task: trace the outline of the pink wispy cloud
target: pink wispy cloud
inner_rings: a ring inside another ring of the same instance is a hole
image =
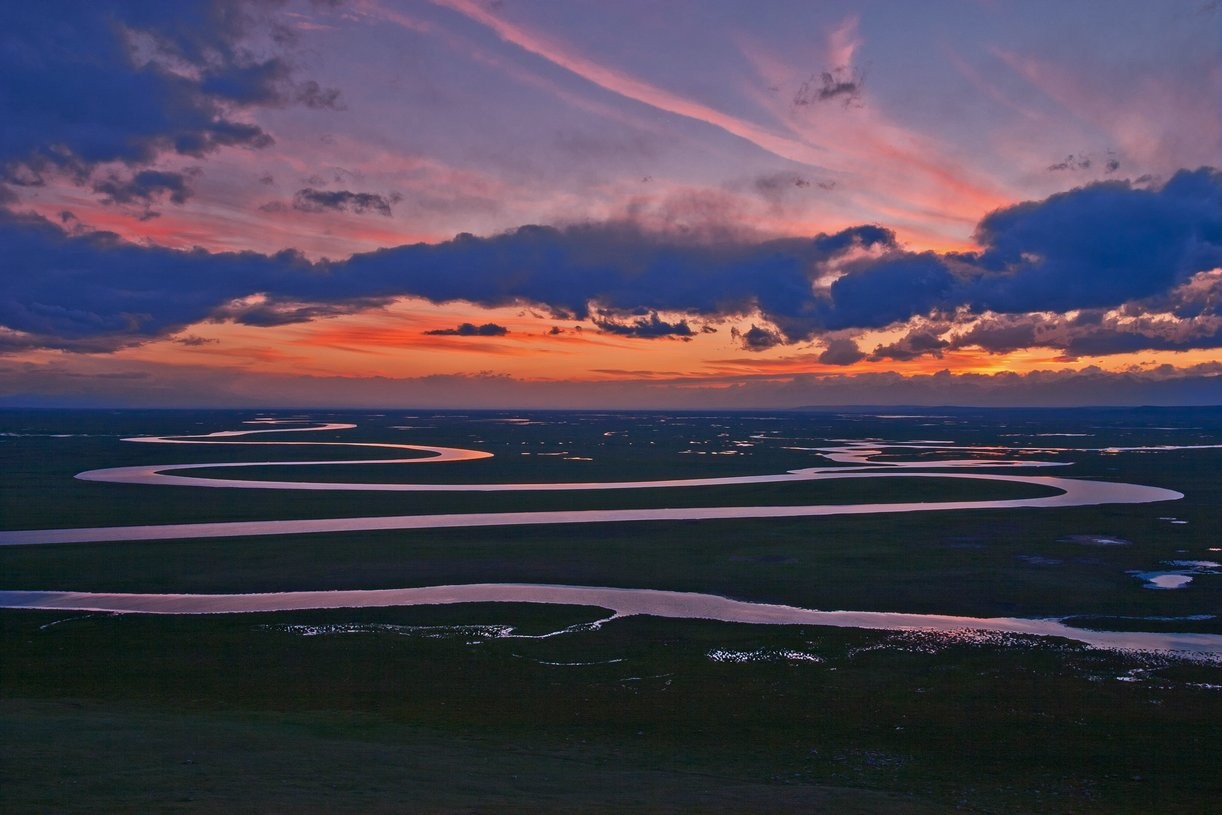
[[[996,58],[1046,98],[1057,104],[1086,134],[1102,134],[1126,158],[1138,163],[1143,171],[1170,173],[1189,162],[1215,163],[1222,147],[1222,111],[1217,104],[1200,104],[1203,98],[1217,99],[1222,92],[1222,65],[1201,65],[1188,82],[1184,77],[1156,72],[1118,77],[1102,66],[1091,72],[999,47],[991,49]],[[1123,94],[1124,104],[1116,104]]]
[[[778,157],[818,167],[827,148],[785,137],[753,123],[677,94],[619,70],[597,63],[549,37],[498,17],[483,7],[469,0],[432,0],[435,4],[448,8],[492,30],[498,37],[606,90],[656,109],[701,122],[743,139]]]
[[[849,16],[830,29],[813,57],[820,70],[812,73],[809,61],[800,71],[796,65],[779,60],[763,44],[740,35],[738,47],[764,85],[745,85],[741,90],[781,127],[803,142],[833,145],[821,163],[836,181],[837,209],[855,212],[866,221],[885,216],[894,220],[904,238],[932,248],[963,244],[973,224],[985,213],[1014,201],[1018,194],[968,160],[962,151],[897,121],[870,91],[870,84],[857,65],[861,40],[856,16]],[[855,85],[838,98],[820,99],[814,89],[800,99],[794,92],[827,77]]]

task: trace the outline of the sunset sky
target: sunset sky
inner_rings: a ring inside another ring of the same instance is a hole
[[[338,2],[0,2],[0,406],[749,407],[855,404],[1222,404],[1222,126],[1222,10],[1216,0],[813,2],[809,0],[350,0]]]

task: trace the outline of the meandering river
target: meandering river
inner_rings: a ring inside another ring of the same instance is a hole
[[[1048,462],[954,459],[912,462],[877,462],[878,442],[847,441],[814,450],[842,466],[805,468],[777,474],[645,481],[464,484],[345,483],[199,478],[176,473],[197,468],[366,464],[419,464],[487,458],[491,453],[460,448],[378,443],[235,441],[234,437],[257,434],[349,429],[351,424],[329,423],[304,427],[267,427],[194,436],[150,436],[125,439],[132,442],[169,444],[316,445],[409,450],[424,456],[390,459],[149,465],[91,470],[77,475],[79,479],[117,483],[239,489],[446,492],[551,491],[650,489],[894,477],[959,478],[1041,485],[1057,494],[1025,499],[788,506],[740,506],[416,515],[0,531],[0,546],[181,539],[378,530],[480,527],[514,525],[783,518],[881,513],[1053,507],[1168,501],[1184,497],[1176,491],[1140,485],[1048,476],[947,472],[962,468],[1056,466]],[[397,589],[214,595],[97,593],[52,591],[0,591],[0,607],[175,614],[231,613],[332,608],[491,602],[514,602],[588,605],[609,609],[615,616],[646,615],[764,624],[794,624],[948,632],[969,630],[1068,638],[1095,647],[1222,656],[1222,635],[1204,634],[1089,631],[1068,626],[1060,619],[981,618],[882,612],[830,611],[739,601],[713,595],[641,589],[519,584],[478,584]],[[885,446],[947,451],[949,444],[923,442]],[[279,420],[263,419],[252,423],[275,426]]]

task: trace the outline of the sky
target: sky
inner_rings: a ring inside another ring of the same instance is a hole
[[[358,0],[282,2],[121,0],[0,2],[0,397],[0,406],[604,408],[757,408],[866,404],[1222,404],[1222,9],[1216,0],[954,0],[851,2],[796,0]]]

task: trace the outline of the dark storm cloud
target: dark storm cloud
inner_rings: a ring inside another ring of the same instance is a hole
[[[962,323],[969,317],[1116,308],[1125,304],[1203,314],[1216,314],[1216,285],[1206,271],[1222,264],[1222,173],[1205,169],[1179,172],[1160,189],[1137,189],[1123,182],[1100,183],[990,213],[978,227],[979,253],[905,253],[889,230],[868,224],[829,235],[748,243],[685,240],[621,222],[556,227],[526,226],[486,239],[464,234],[444,243],[407,245],[355,255],[346,260],[311,262],[291,252],[277,254],[184,252],[127,244],[106,233],[69,233],[40,218],[0,214],[5,283],[0,293],[0,323],[29,345],[114,347],[162,336],[200,319],[234,319],[257,324],[277,324],[354,311],[411,295],[437,302],[464,301],[485,307],[533,304],[559,319],[598,319],[631,329],[638,337],[667,329],[647,316],[666,311],[710,319],[757,314],[763,323],[740,337],[750,350],[806,340],[836,330],[880,328],[918,318]],[[875,351],[889,357],[919,350],[911,345]],[[336,201],[354,207],[360,194],[338,191]],[[392,202],[373,195],[373,212]],[[815,281],[839,275],[829,287],[815,287]],[[1213,333],[1198,326],[1196,337]]]
[[[830,70],[821,72],[817,75],[812,75],[800,85],[793,98],[793,106],[799,107],[818,102],[841,101],[845,107],[860,106],[864,82],[864,74],[848,66],[839,66]]]
[[[810,282],[818,264],[830,260],[852,247],[894,240],[888,231],[870,227],[852,230],[824,239],[784,239],[752,245],[685,243],[647,232],[629,223],[579,225],[563,228],[528,226],[486,239],[463,234],[444,244],[405,246],[357,255],[342,263],[343,279],[388,285],[436,301],[465,300],[488,307],[530,302],[548,307],[554,314],[587,320],[593,306],[609,315],[635,316],[667,310],[710,316],[745,313],[759,305],[778,326],[783,320],[801,329],[816,319]]]
[[[1169,313],[1180,319],[1190,319],[1202,317],[1216,317],[1222,315],[1222,272],[1213,271],[1197,274],[1182,285],[1169,291],[1130,305],[1126,303],[1125,310],[1127,316],[1135,316],[1150,311],[1160,311]]]
[[[860,361],[866,356],[852,339],[844,338],[835,338],[827,341],[827,347],[818,358],[818,362],[822,364],[848,366]]]
[[[831,235],[821,234],[812,239],[815,248],[818,252],[833,255],[843,252],[855,247],[892,249],[896,246],[894,233],[890,230],[876,225],[863,225],[840,231]]]
[[[898,361],[906,361],[925,356],[942,357],[942,351],[951,344],[939,336],[940,332],[934,329],[919,329],[910,332],[898,341],[889,345],[876,347],[869,357],[871,361],[890,359]]]
[[[493,323],[486,323],[478,326],[472,323],[465,322],[454,328],[435,329],[422,332],[427,335],[446,336],[474,336],[485,337],[506,335],[510,332],[507,327]]]
[[[1077,156],[1071,153],[1063,160],[1049,166],[1048,171],[1053,172],[1081,169],[1089,169],[1092,164],[1092,160],[1087,156]]]
[[[747,331],[743,332],[735,328],[731,328],[731,336],[740,341],[742,349],[750,351],[763,351],[784,343],[784,338],[778,333],[753,324]]]
[[[1110,174],[1116,172],[1121,166],[1121,162],[1113,151],[1109,150],[1101,157],[1093,157],[1087,153],[1069,154],[1062,160],[1048,166],[1048,172],[1056,172],[1090,170],[1094,166],[1102,165],[1104,174]]]
[[[1197,272],[1222,264],[1222,174],[1212,169],[1178,172],[1160,191],[1135,189],[1123,182],[1098,183],[1053,196],[1042,202],[1029,202],[992,213],[979,224],[976,238],[985,251],[963,257],[971,266],[972,277],[959,287],[964,303],[998,312],[1055,311],[1116,305],[1164,292]]]
[[[848,105],[859,101],[862,90],[862,77],[853,74],[846,69],[838,68],[833,71],[821,73],[817,97],[821,101],[839,99]]]
[[[293,91],[293,101],[314,109],[340,109],[344,106],[340,101],[340,93],[338,89],[321,87],[315,80],[308,80],[299,84]]]
[[[385,196],[369,193],[356,193],[345,190],[328,191],[311,188],[305,188],[297,192],[294,196],[292,208],[300,211],[311,212],[336,211],[351,212],[358,214],[374,213],[387,217],[392,216],[391,205],[401,199],[397,195]]]
[[[1129,352],[1158,350],[1179,351],[1222,347],[1222,324],[1215,322],[1212,330],[1205,333],[1182,329],[1173,331],[1161,330],[1156,326],[1131,328],[1115,326],[1103,326],[1096,329],[1071,336],[1064,346],[1065,353],[1069,356],[1100,356]]]
[[[246,325],[266,327],[308,322],[316,319],[339,316],[357,311],[384,305],[388,300],[384,298],[353,298],[340,302],[320,303],[316,302],[306,303],[286,299],[269,301],[261,300],[249,302],[244,299],[239,299],[216,308],[206,316],[213,321],[229,320]]]
[[[8,338],[8,345],[57,347],[80,350],[103,351],[171,334],[188,324],[233,307],[230,302],[264,289],[292,287],[289,281],[306,282],[323,271],[292,252],[268,256],[251,253],[210,254],[202,250],[185,252],[126,243],[109,233],[70,234],[40,217],[0,213],[0,243],[6,259],[0,266],[0,325],[22,333]],[[338,307],[333,299],[328,308]]]
[[[668,337],[691,338],[695,333],[686,320],[671,323],[661,320],[655,312],[646,317],[642,317],[627,323],[619,322],[606,316],[595,318],[592,321],[599,329],[607,333],[630,337],[649,339]]]
[[[222,67],[205,71],[200,78],[199,90],[206,95],[241,105],[273,105],[281,103],[284,99],[283,87],[290,73],[289,66],[283,61],[275,58],[261,62]]]
[[[1040,347],[1059,349],[1067,356],[1097,356],[1146,350],[1190,350],[1222,347],[1222,318],[1217,311],[1222,295],[1222,272],[1205,272],[1197,275],[1168,293],[1144,300],[1131,301],[1118,309],[1086,309],[1067,316],[1043,314],[994,315],[976,322],[968,331],[944,334],[951,348],[977,347],[990,353],[1005,353],[1023,348]]]
[[[267,24],[266,15],[279,3],[233,0],[166,3],[150,0],[47,0],[0,3],[0,130],[0,180],[22,185],[41,184],[46,173],[64,173],[82,183],[99,163],[118,162],[133,166],[147,165],[163,155],[201,156],[223,146],[263,147],[273,142],[270,134],[234,115],[244,107],[301,103],[312,106],[327,102],[329,91],[292,81],[290,66],[280,57],[260,58],[241,45],[249,32]]]
[[[831,306],[824,311],[822,324],[831,329],[855,327],[881,327],[953,303],[952,294],[961,282],[950,270],[942,257],[930,252],[921,254],[897,253],[892,257],[855,264],[851,272],[836,280],[830,287]]]
[[[770,200],[780,198],[785,192],[795,188],[800,189],[811,187],[811,181],[796,173],[790,172],[777,172],[758,176],[751,182],[754,189],[762,196]]]
[[[185,335],[187,336],[177,337],[173,341],[179,344],[190,347],[197,347],[210,344],[216,344],[220,341],[215,338],[206,338],[194,335]]]
[[[109,174],[105,178],[96,180],[92,186],[93,191],[101,195],[104,202],[121,204],[138,203],[148,205],[161,198],[166,198],[175,204],[183,204],[192,194],[187,175],[183,173],[152,170],[143,170],[124,180],[113,174]]]
[[[1044,325],[1046,321],[1025,316],[1019,318],[1003,319],[998,318],[980,322],[967,331],[956,337],[952,345],[957,348],[971,346],[979,347],[991,353],[1005,353],[1034,346],[1041,342],[1037,336],[1037,326]]]

